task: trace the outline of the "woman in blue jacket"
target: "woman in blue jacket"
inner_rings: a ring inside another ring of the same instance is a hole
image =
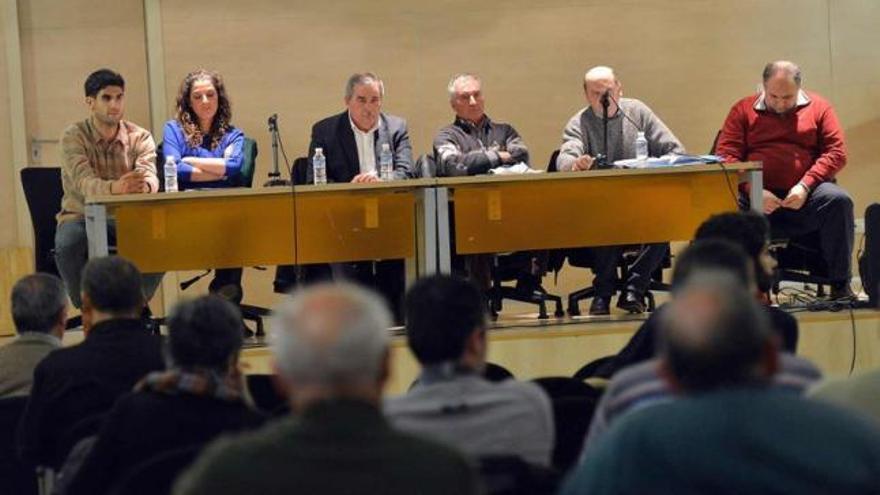
[[[178,165],[178,184],[180,189],[231,187],[238,185],[242,167],[244,136],[243,132],[231,124],[231,107],[222,78],[217,72],[200,69],[187,74],[182,83],[177,96],[175,118],[165,123],[162,150],[165,157],[173,156]],[[209,290],[237,303],[241,301],[242,293],[241,284],[242,268],[217,269]]]

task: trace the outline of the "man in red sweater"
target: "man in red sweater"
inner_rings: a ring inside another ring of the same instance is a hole
[[[721,130],[716,152],[725,162],[744,161],[763,161],[763,211],[768,216],[774,236],[792,237],[819,231],[822,255],[828,265],[832,299],[853,298],[850,286],[854,225],[853,203],[848,194],[834,182],[835,175],[847,164],[843,130],[830,103],[817,94],[801,89],[801,71],[797,65],[787,60],[768,63],[763,72],[763,90],[760,94],[743,98],[733,105]]]

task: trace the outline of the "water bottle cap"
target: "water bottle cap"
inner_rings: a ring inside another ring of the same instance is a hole
[[[390,147],[389,143],[383,143],[382,146],[382,151],[390,151]]]
[[[643,138],[645,137],[645,132],[643,132],[639,131],[637,134],[638,137]]]
[[[321,147],[316,147],[315,149],[315,153],[323,153],[323,148]]]
[[[165,157],[165,163],[169,163],[169,162],[173,163],[175,161],[174,157],[169,155]]]

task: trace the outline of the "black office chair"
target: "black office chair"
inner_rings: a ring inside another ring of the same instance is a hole
[[[813,232],[798,236],[786,236],[773,232],[771,228],[770,252],[778,264],[772,289],[772,293],[779,294],[781,282],[786,281],[817,285],[817,297],[823,297],[825,293],[825,286],[831,284],[827,264],[822,257],[818,232]],[[721,133],[720,129],[716,134],[708,154],[715,154]],[[744,202],[740,202],[740,207],[745,206]]]
[[[26,167],[19,172],[25,197],[31,217],[34,237],[34,261],[35,271],[59,276],[54,254],[54,246],[57,223],[55,216],[59,212],[63,193],[60,167]],[[69,329],[81,326],[81,316],[76,316],[68,319],[66,326]]]
[[[541,261],[542,257],[548,256],[548,251],[522,251],[505,254],[493,254],[490,258],[490,269],[491,285],[487,292],[487,297],[491,318],[496,319],[503,307],[503,300],[507,299],[537,305],[539,310],[538,319],[548,319],[547,301],[555,302],[554,316],[558,318],[564,316],[561,297],[547,292],[541,284],[540,276],[527,273],[528,268],[535,263],[546,265],[546,261]],[[516,281],[516,286],[503,285],[509,281]]]
[[[638,257],[641,247],[637,245],[625,246],[624,251],[618,261],[618,276],[615,282],[614,291],[619,292],[626,290],[626,282],[629,277],[629,268]],[[645,294],[647,301],[647,311],[655,311],[656,303],[652,291],[663,291],[670,292],[671,286],[662,281],[662,270],[671,267],[671,255],[667,250],[667,254],[659,268],[652,274],[650,283]],[[592,253],[589,248],[573,248],[575,249],[555,250],[554,254],[560,261],[556,266],[561,266],[562,259],[567,259],[570,266],[582,268],[590,268],[594,266]],[[568,315],[575,316],[580,316],[579,301],[595,297],[595,289],[591,286],[572,292],[568,297]],[[556,163],[559,153],[559,149],[552,151],[547,168],[548,173],[558,172]]]
[[[561,479],[561,473],[554,469],[533,465],[516,456],[508,455],[496,455],[494,456],[483,456],[478,459],[478,470],[486,495],[550,495],[556,493]]]
[[[598,390],[583,382],[570,377],[545,377],[531,380],[540,386],[550,398],[553,410],[555,431],[555,443],[553,453],[553,466],[561,472],[565,472],[575,465],[580,455],[589,425],[601,394]]]
[[[35,472],[35,466],[20,460],[17,455],[16,434],[17,427],[28,400],[27,396],[0,399],[0,479],[2,483],[0,490],[4,493],[27,495],[36,495],[38,491],[37,478]]]

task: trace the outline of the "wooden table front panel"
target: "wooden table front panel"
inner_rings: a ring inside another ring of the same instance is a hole
[[[415,198],[411,190],[366,189],[358,191],[324,191],[299,194],[296,199],[297,239],[298,264],[405,258],[415,257]]]
[[[194,198],[184,198],[168,201],[114,205],[110,211],[117,218],[118,248],[119,254],[133,260],[143,272],[264,265],[293,264],[296,258],[293,230],[293,204],[290,195],[270,195]]]
[[[454,185],[453,197],[455,224],[456,251],[461,254],[500,252],[517,250],[628,244],[691,239],[697,226],[712,214],[737,209],[730,189],[736,192],[737,178],[733,173],[728,184],[723,173],[713,172],[566,178],[558,180],[504,182]]]

